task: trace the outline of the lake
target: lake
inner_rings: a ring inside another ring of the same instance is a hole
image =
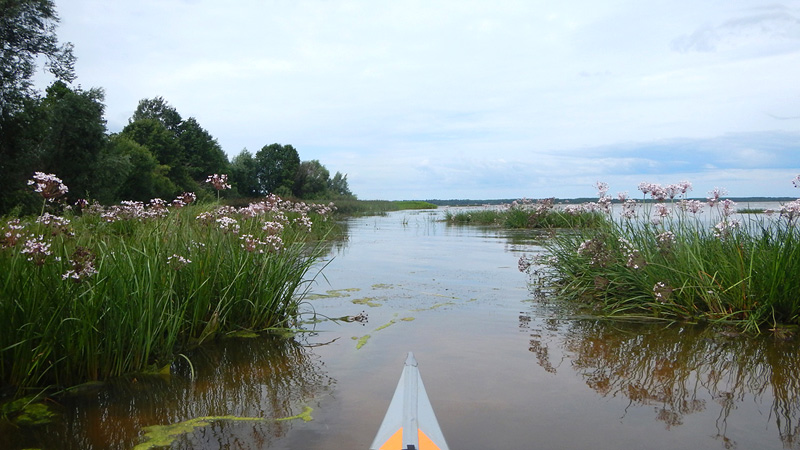
[[[321,263],[304,308],[304,331],[289,339],[273,336],[251,339],[227,339],[199,349],[174,362],[172,376],[132,375],[52,401],[59,420],[51,424],[16,427],[0,422],[0,448],[127,449],[162,442],[176,449],[367,449],[389,404],[408,350],[414,352],[432,404],[450,449],[788,448],[800,448],[800,356],[797,338],[771,335],[747,337],[691,325],[618,322],[573,316],[544,294],[531,292],[516,265],[520,256],[538,253],[545,234],[489,228],[449,226],[441,221],[445,210],[393,212],[385,216],[349,219],[346,239],[331,244],[330,255]]]

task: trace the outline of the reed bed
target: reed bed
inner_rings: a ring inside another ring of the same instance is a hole
[[[496,206],[489,206],[479,209],[472,209],[447,211],[444,218],[447,223],[462,225],[470,224],[474,225],[501,226],[507,228],[529,229],[586,228],[597,226],[605,220],[600,207],[594,203],[561,207],[556,207],[553,199],[540,200],[535,202],[529,199],[521,199],[508,204]]]
[[[193,194],[185,194],[170,205],[157,199],[147,204],[128,202],[108,208],[83,204],[59,216],[45,212],[37,218],[0,220],[0,268],[0,392],[48,386],[62,387],[134,372],[153,370],[170,363],[181,352],[224,333],[293,326],[310,279],[306,275],[319,256],[318,238],[333,226],[329,206],[289,202],[273,196],[243,208],[193,204]]]
[[[737,216],[733,201],[721,199],[722,190],[712,190],[706,203],[684,198],[692,184],[685,182],[665,187],[644,183],[639,188],[655,202],[645,204],[624,198],[621,214],[615,219],[609,214],[600,227],[567,230],[558,234],[544,244],[546,251],[541,257],[520,259],[520,270],[531,273],[533,282],[551,289],[561,298],[586,305],[603,314],[624,317],[736,324],[746,331],[759,332],[765,327],[800,324],[800,230],[797,223],[800,216],[800,200],[785,204],[780,210],[759,215]],[[611,203],[606,195],[607,187],[601,183],[601,203]]]

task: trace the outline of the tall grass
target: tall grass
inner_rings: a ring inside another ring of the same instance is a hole
[[[507,228],[550,229],[579,228],[593,227],[606,220],[596,205],[584,205],[580,207],[559,208],[554,206],[554,199],[544,199],[535,203],[527,199],[522,199],[509,204],[497,206],[489,206],[479,209],[464,209],[446,212],[445,221],[452,224],[492,225],[501,226]]]
[[[148,206],[131,203],[107,209],[86,207],[82,213],[23,220],[0,219],[0,228],[4,233],[0,249],[0,384],[5,389],[71,385],[154,368],[170,363],[177,353],[215,336],[243,329],[256,330],[292,326],[305,293],[306,274],[319,256],[319,246],[312,243],[333,226],[327,208],[284,202],[274,197],[245,208],[190,206],[169,209],[157,203]]]
[[[747,331],[760,331],[763,327],[781,324],[800,324],[800,230],[797,224],[797,212],[800,202],[794,202],[775,216],[750,216],[743,220],[734,215],[733,202],[711,198],[710,216],[701,218],[697,205],[685,200],[653,204],[637,211],[630,204],[620,219],[604,221],[603,226],[560,233],[544,244],[549,256],[543,260],[521,260],[520,267],[551,287],[559,297],[590,306],[608,315],[736,324]]]

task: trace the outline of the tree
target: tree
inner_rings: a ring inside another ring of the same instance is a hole
[[[288,195],[293,193],[293,187],[295,182],[296,174],[300,164],[299,152],[290,145],[281,145],[276,143],[264,147],[255,154],[256,164],[256,174],[259,184],[259,190],[261,194],[265,194],[274,193],[280,195]]]
[[[182,153],[185,158],[184,164],[186,165],[189,176],[197,182],[203,182],[208,175],[216,173],[220,174],[230,172],[230,166],[226,155],[216,140],[206,130],[202,128],[193,116],[179,124],[178,142],[182,149]]]
[[[21,109],[26,99],[33,95],[31,79],[35,71],[37,58],[43,55],[47,60],[47,66],[56,79],[70,83],[75,79],[73,47],[69,43],[59,46],[55,31],[58,21],[53,0],[0,0],[0,81],[0,115],[3,119]]]
[[[328,169],[317,160],[305,161],[300,163],[296,176],[294,187],[294,194],[298,197],[304,199],[310,199],[324,197],[327,193],[330,180],[330,175]]]
[[[164,98],[159,96],[152,99],[144,99],[140,100],[135,111],[129,121],[131,123],[144,119],[155,119],[159,121],[164,125],[166,129],[170,131],[177,136],[180,131],[180,126],[183,121],[181,116],[174,107],[170,105]]]
[[[107,145],[106,127],[104,117],[103,90],[96,88],[85,91],[79,88],[71,90],[63,81],[55,81],[47,90],[47,95],[41,103],[46,123],[46,131],[42,139],[43,156],[40,170],[58,175],[70,189],[68,196],[71,200],[91,196],[99,188],[95,171],[98,159],[102,151]]]
[[[178,190],[195,191],[198,187],[197,183],[189,176],[185,162],[183,150],[174,133],[167,129],[162,122],[154,118],[142,118],[128,124],[123,130],[121,134],[138,144],[144,147],[155,157],[158,164],[164,166],[161,170],[166,170],[165,174],[175,187],[175,191],[168,194],[168,196],[176,195]]]
[[[330,180],[328,190],[335,196],[350,198],[355,198],[355,195],[350,191],[347,180],[347,174],[342,175],[341,173],[337,171],[333,178]]]
[[[238,191],[240,195],[247,197],[256,197],[260,195],[260,190],[257,175],[257,164],[255,159],[251,153],[245,148],[237,155],[232,159],[231,166],[231,182]]]
[[[118,181],[119,185],[115,196],[120,199],[146,201],[156,197],[168,199],[175,195],[177,188],[171,180],[167,177],[168,167],[160,164],[155,156],[145,147],[127,136],[120,134],[111,137],[112,154],[124,156],[129,168],[125,176]]]

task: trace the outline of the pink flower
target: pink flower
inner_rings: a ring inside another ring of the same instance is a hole
[[[227,174],[213,174],[208,177],[205,182],[207,183],[211,183],[214,187],[218,191],[226,189],[231,189],[231,185],[227,184]]]
[[[28,180],[28,185],[35,186],[33,191],[39,193],[42,197],[51,202],[56,198],[63,196],[68,192],[67,186],[63,184],[62,180],[53,174],[46,174],[42,172],[35,172],[31,180]]]

